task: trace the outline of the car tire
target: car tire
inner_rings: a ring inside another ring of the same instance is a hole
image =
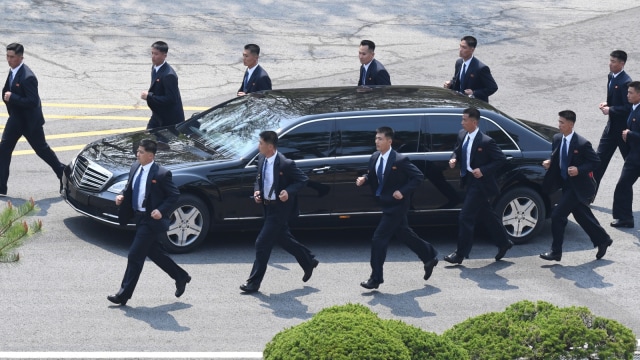
[[[527,242],[537,235],[542,229],[546,216],[546,210],[544,202],[540,194],[531,188],[523,187],[518,187],[509,190],[500,196],[495,206],[495,210],[500,218],[505,229],[510,239],[516,244],[521,244]]]
[[[196,248],[201,245],[206,238],[210,227],[210,212],[205,202],[196,196],[191,194],[182,194],[171,213],[169,230],[167,231],[167,235],[163,240],[163,244],[166,250],[171,253],[186,253],[192,251]]]

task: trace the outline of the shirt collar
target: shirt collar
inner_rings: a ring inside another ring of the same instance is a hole
[[[159,69],[166,63],[166,61],[164,62],[160,65],[158,66],[154,66],[154,69],[156,72],[160,70]]]
[[[18,66],[10,70],[13,72],[14,78],[16,74],[23,65],[22,61]]]

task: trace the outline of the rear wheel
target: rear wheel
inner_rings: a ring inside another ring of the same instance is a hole
[[[496,203],[495,210],[499,216],[506,231],[512,241],[516,244],[521,244],[527,242],[538,234],[542,229],[546,216],[546,212],[544,203],[540,195],[534,189],[523,187],[519,187],[510,190],[503,194]]]
[[[175,206],[170,218],[170,225],[164,243],[166,249],[172,253],[186,253],[195,249],[206,239],[210,225],[210,215],[209,209],[205,203],[199,198],[190,194],[182,194]]]

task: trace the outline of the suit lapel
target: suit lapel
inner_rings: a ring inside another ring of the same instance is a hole
[[[384,172],[383,179],[386,179],[390,174],[392,168],[395,163],[396,157],[396,152],[390,148],[389,152],[390,151],[389,155],[387,159],[387,163],[385,166],[385,170]]]
[[[273,190],[277,197],[279,183],[279,179],[280,159],[280,153],[278,153],[274,160],[273,169]],[[269,193],[272,189],[268,189]]]
[[[152,182],[156,175],[158,170],[158,165],[154,162],[151,167],[147,176],[146,183],[145,194],[144,198],[146,201],[149,197]]]
[[[578,144],[577,145],[578,139],[576,134],[575,131],[569,144],[568,152],[567,157],[567,166],[571,166],[572,162],[572,158],[575,150],[576,149]]]

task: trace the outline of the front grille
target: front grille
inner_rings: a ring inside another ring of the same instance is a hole
[[[111,172],[99,165],[81,156],[79,156],[76,161],[73,170],[72,177],[74,182],[79,189],[95,192],[102,190],[105,184],[110,180],[113,175]]]

